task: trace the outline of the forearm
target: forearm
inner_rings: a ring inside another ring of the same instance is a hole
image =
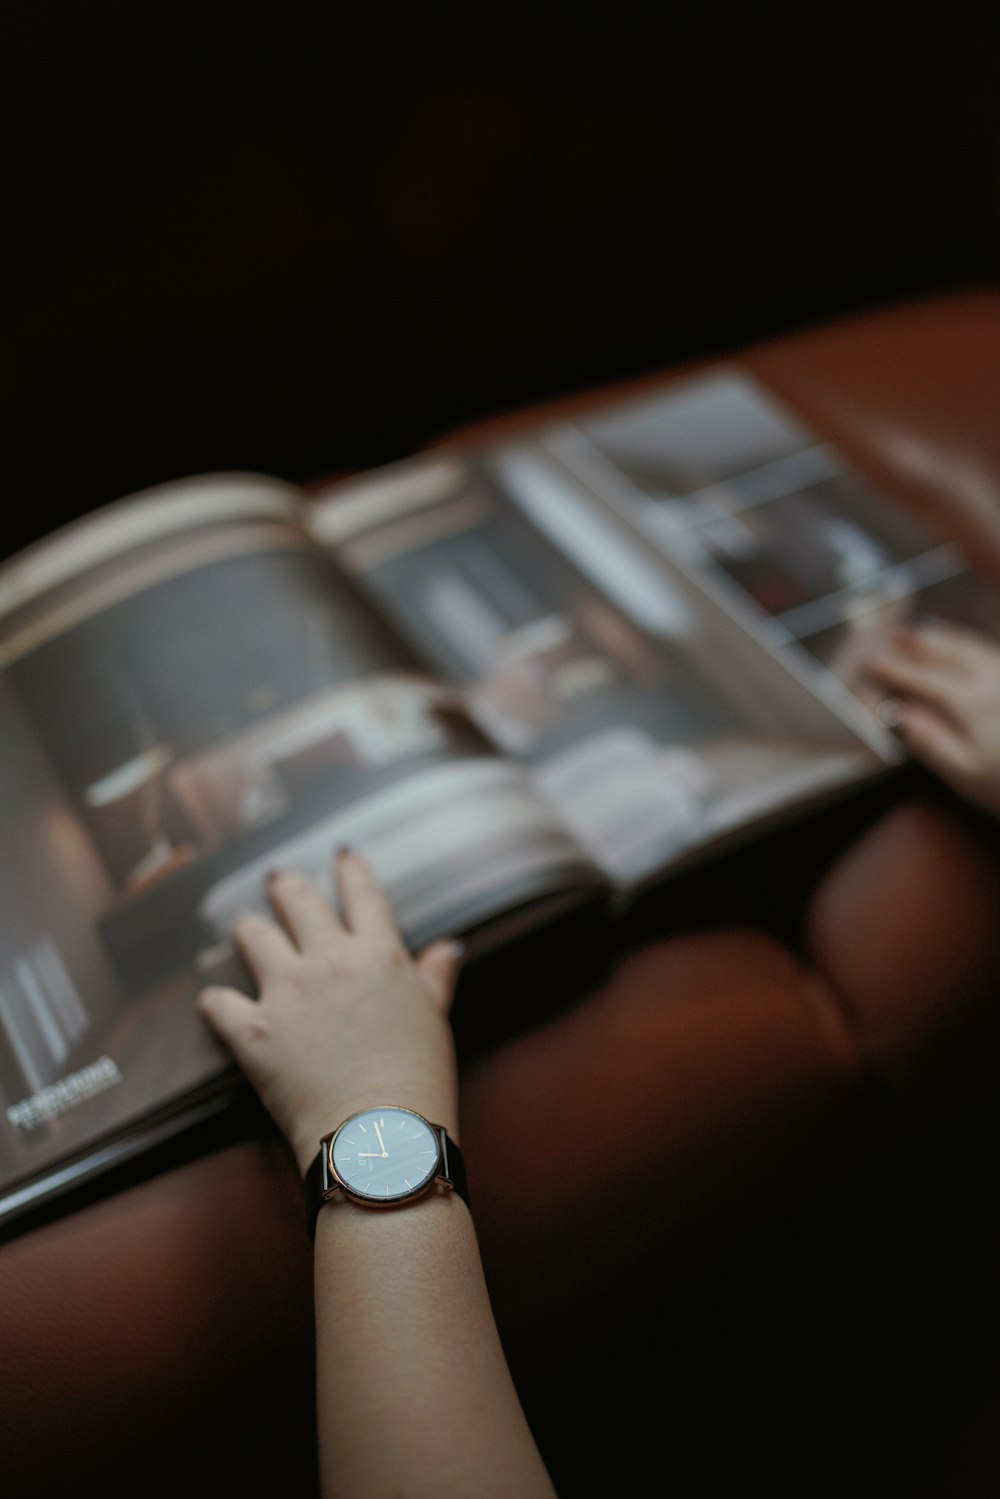
[[[513,1387],[491,1311],[472,1220],[466,1205],[455,1196],[435,1193],[405,1208],[380,1210],[339,1202],[320,1209],[315,1248],[318,1409],[323,1492],[330,1499],[376,1499],[391,1495],[414,1499],[489,1498],[551,1499],[554,1493]]]
[[[438,941],[413,957],[407,950],[387,898],[363,858],[341,849],[334,868],[339,910],[309,881],[289,870],[269,879],[268,896],[281,924],[250,914],[236,922],[232,933],[260,992],[257,1000],[223,985],[201,992],[201,1012],[230,1048],[294,1150],[300,1172],[310,1173],[319,1141],[338,1119],[352,1129],[331,1139],[327,1161],[341,1187],[337,1200],[320,1207],[314,1236],[320,1467],[327,1499],[553,1499],[553,1490],[517,1398],[495,1328],[469,1209],[457,1190],[463,1174],[456,1156],[456,1191],[424,1187],[447,1162],[436,1138],[439,1126],[456,1133],[458,1088],[454,1044],[447,1016],[460,955],[455,942]],[[412,1113],[410,1132],[382,1137],[397,1109]],[[354,1190],[337,1173],[337,1140]],[[353,1199],[381,1196],[381,1207]],[[369,1112],[371,1101],[393,1100]]]

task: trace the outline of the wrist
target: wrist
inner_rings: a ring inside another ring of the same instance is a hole
[[[291,1142],[299,1175],[304,1179],[320,1148],[322,1139],[341,1121],[334,1120],[320,1128],[304,1133]]]

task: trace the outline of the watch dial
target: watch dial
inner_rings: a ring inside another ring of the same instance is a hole
[[[421,1116],[403,1108],[385,1107],[364,1111],[351,1117],[339,1129],[331,1142],[330,1157],[336,1178],[353,1194],[377,1202],[390,1202],[408,1197],[424,1188],[437,1173],[440,1163],[439,1138]]]

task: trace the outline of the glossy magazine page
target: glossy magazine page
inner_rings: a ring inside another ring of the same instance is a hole
[[[249,983],[227,934],[237,913],[266,907],[264,879],[274,866],[298,867],[329,889],[333,851],[345,843],[363,849],[385,885],[412,947],[452,933],[488,950],[493,922],[542,920],[551,907],[602,888],[603,879],[519,765],[498,754],[453,686],[441,680],[299,524],[297,493],[276,481],[234,474],[188,481],[110,506],[0,567],[0,797],[4,810],[0,895],[0,1223],[70,1176],[88,1171],[113,1140],[117,1154],[142,1135],[142,1122],[182,1110],[231,1073],[229,1059],[195,1012],[195,994],[206,981]]]
[[[825,701],[678,562],[668,557],[539,442],[526,442],[420,459],[316,495],[310,527],[443,679],[457,686],[486,735],[529,773],[536,787],[624,897],[729,835],[883,773],[888,762],[875,735],[867,736]]]
[[[853,467],[842,452],[804,424],[758,380],[734,366],[685,380],[552,427],[541,434],[540,445],[565,471],[641,534],[665,559],[678,566],[886,757],[892,759],[895,745],[874,718],[876,703],[860,669],[864,657],[893,624],[937,617],[1000,636],[1000,607],[995,589],[971,573],[959,548],[920,524]]]

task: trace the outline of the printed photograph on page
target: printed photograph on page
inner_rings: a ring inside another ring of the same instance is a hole
[[[567,424],[545,436],[547,450],[668,554],[694,573],[775,651],[809,675],[817,692],[859,722],[856,707],[872,707],[855,667],[859,659],[895,621],[916,616],[931,595],[950,618],[972,585],[959,549],[936,536],[875,488],[832,446],[802,424],[754,378],[734,371],[682,381],[575,425]],[[978,609],[970,594],[964,608]],[[845,703],[842,687],[857,701]]]
[[[249,983],[227,935],[237,913],[267,907],[263,880],[275,866],[296,867],[328,889],[336,846],[362,848],[382,880],[412,945],[468,928],[552,890],[599,879],[517,766],[499,757],[453,687],[435,677],[321,549],[282,517],[238,514],[228,505],[223,514],[120,546],[103,545],[92,566],[59,569],[59,551],[33,553],[30,577],[13,566],[0,570],[0,790],[5,816],[0,898],[0,1184],[37,1171],[168,1099],[181,1096],[230,1065],[193,1008],[197,988],[210,981]]]
[[[642,881],[696,846],[785,806],[872,771],[871,750],[686,579],[621,526],[543,448],[508,448],[427,467],[381,490],[381,502],[332,513],[324,529],[337,554],[444,678],[459,685],[488,737],[525,765],[549,802],[619,886]]]

